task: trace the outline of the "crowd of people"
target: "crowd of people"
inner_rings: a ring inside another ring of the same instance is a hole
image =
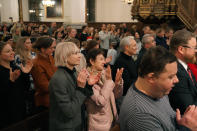
[[[124,23],[117,27],[113,24],[103,24],[99,30],[93,27],[83,26],[80,31],[70,26],[63,26],[57,27],[56,22],[52,22],[50,27],[33,23],[26,24],[22,23],[5,24],[0,27],[0,67],[1,99],[2,107],[0,110],[0,129],[5,128],[30,116],[49,109],[49,131],[109,131],[114,129],[124,131],[153,131],[197,130],[197,54],[197,45],[196,41],[197,31],[197,25],[192,32],[185,29],[175,31],[169,27],[159,27],[155,29],[148,25],[144,26],[140,31],[133,25],[131,29]]]

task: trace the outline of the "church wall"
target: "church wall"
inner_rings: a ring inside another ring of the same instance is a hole
[[[122,2],[122,0],[96,0],[96,22],[136,22],[131,19],[131,5],[129,5],[126,3]]]

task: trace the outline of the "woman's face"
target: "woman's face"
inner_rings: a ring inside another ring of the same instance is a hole
[[[104,58],[103,54],[99,54],[97,55],[95,60],[90,60],[90,62],[92,66],[91,67],[96,70],[98,71],[102,71],[104,68],[104,64],[106,63],[105,60],[105,56]]]
[[[0,61],[4,61],[9,62],[14,60],[14,50],[13,52],[12,48],[10,44],[6,44],[2,50],[0,56]]]
[[[28,40],[27,38],[24,44],[25,48],[29,51],[31,51],[32,47],[31,41],[28,37]]]
[[[73,67],[80,64],[81,54],[80,55],[80,50],[79,49],[77,50],[71,54],[71,55],[67,57],[67,63],[68,65],[66,66]]]
[[[43,54],[48,55],[46,56],[52,55],[52,54],[55,50],[56,45],[56,41],[54,40],[50,47],[46,49],[42,48],[41,51]]]

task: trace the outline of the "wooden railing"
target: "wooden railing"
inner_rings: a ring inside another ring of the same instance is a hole
[[[1,131],[48,131],[49,123],[49,112],[48,110],[43,112],[42,112],[27,118],[26,119],[15,124],[11,125],[8,127],[0,130]]]

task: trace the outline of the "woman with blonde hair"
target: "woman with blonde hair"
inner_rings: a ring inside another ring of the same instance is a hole
[[[29,37],[21,37],[17,42],[16,47],[16,51],[15,60],[17,64],[22,64],[20,63],[25,64],[28,62],[31,62],[32,58],[31,53],[32,45],[31,41]]]
[[[50,81],[49,87],[50,91],[50,101],[49,130],[52,131],[83,131],[84,127],[84,121],[85,119],[83,114],[84,110],[82,106],[86,97],[92,95],[92,87],[88,86],[93,84],[98,81],[98,77],[92,77],[88,73],[86,69],[83,69],[83,70],[79,72],[78,77],[76,71],[75,66],[79,65],[80,63],[81,56],[79,48],[74,43],[70,42],[62,42],[57,45],[55,52],[55,64],[58,68],[54,75],[53,76]],[[87,82],[89,85],[86,84],[86,80],[90,80]]]
[[[16,44],[15,59],[15,63],[18,68],[21,68],[21,66],[29,66],[29,70],[27,71],[26,72],[23,78],[25,79],[23,80],[27,82],[25,89],[25,100],[27,109],[27,113],[29,116],[32,112],[33,114],[34,106],[34,101],[33,97],[34,93],[33,79],[30,73],[31,70],[33,66],[31,51],[32,49],[32,44],[30,38],[31,37],[20,37]]]

